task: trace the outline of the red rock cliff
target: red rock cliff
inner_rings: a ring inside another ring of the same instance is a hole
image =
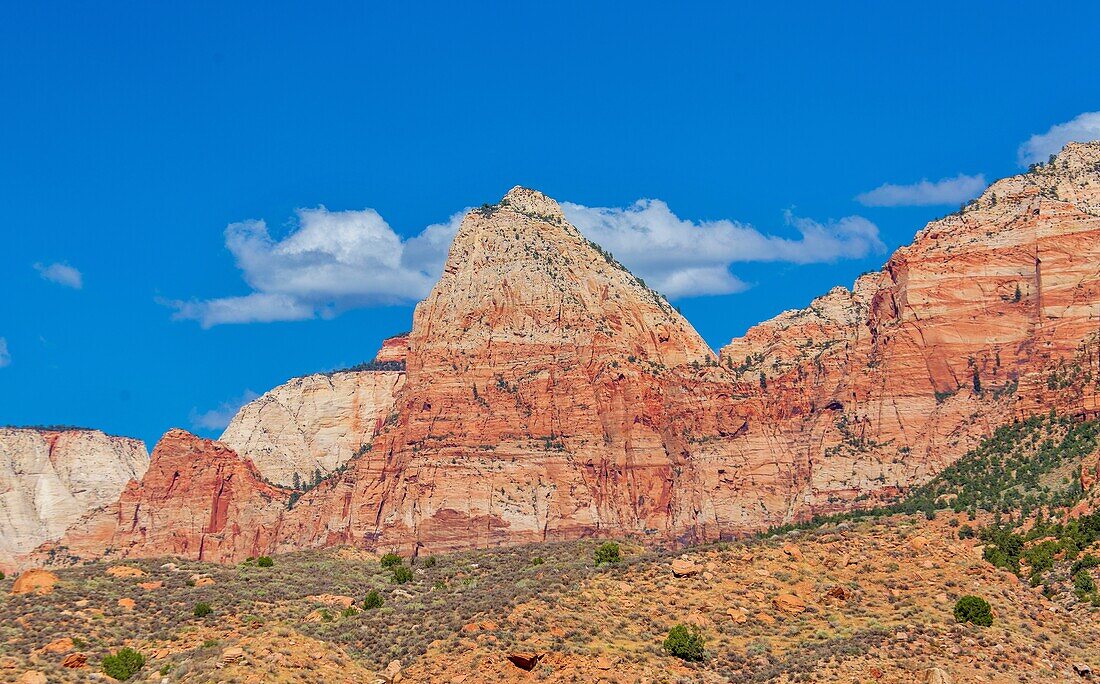
[[[70,529],[59,543],[58,555],[70,554],[80,558],[104,555],[115,557],[171,555],[218,562],[234,561],[268,552],[278,528],[279,519],[286,508],[289,491],[263,483],[252,463],[218,442],[202,439],[182,430],[174,429],[166,433],[154,449],[148,470],[141,482],[131,482],[121,495],[119,501],[90,515]]]

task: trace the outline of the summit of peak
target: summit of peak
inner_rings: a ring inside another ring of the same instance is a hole
[[[1087,142],[1068,142],[1053,159],[1055,165],[1073,169],[1080,167],[1086,167],[1090,170],[1095,169],[1096,164],[1100,163],[1100,140]]]
[[[564,220],[564,214],[560,206],[555,200],[536,190],[516,185],[502,199],[500,206],[510,208],[520,213],[553,220],[559,222]]]

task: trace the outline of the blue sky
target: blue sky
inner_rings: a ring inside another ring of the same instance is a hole
[[[7,3],[0,11],[0,195],[6,215],[0,231],[0,424],[75,423],[153,441],[170,426],[212,434],[233,404],[295,375],[370,359],[382,338],[409,328],[412,304],[441,257],[437,243],[456,211],[497,200],[514,184],[528,185],[571,204],[585,231],[610,241],[622,260],[678,294],[675,301],[715,349],[753,324],[878,267],[928,220],[953,210],[987,181],[1021,171],[1020,145],[1070,121],[1024,151],[1034,157],[1062,138],[1087,135],[1100,121],[1100,44],[1071,27],[1097,25],[1100,11],[1093,3],[1064,3],[1057,12],[1037,12],[1033,3],[845,3],[829,8],[794,2],[775,8],[706,4],[482,4],[475,8],[426,3],[407,8],[325,3]]]

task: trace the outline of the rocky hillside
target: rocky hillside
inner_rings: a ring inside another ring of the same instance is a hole
[[[0,569],[13,565],[15,556],[26,553],[46,541],[59,538],[67,527],[94,508],[114,501],[129,480],[141,478],[147,468],[149,458],[144,444],[138,440],[111,436],[95,430],[72,429],[0,428]]]
[[[271,482],[300,489],[309,486],[343,466],[356,454],[368,448],[394,406],[395,394],[404,386],[405,374],[398,370],[376,370],[372,367],[385,368],[404,365],[401,344],[403,337],[385,341],[382,351],[367,370],[350,370],[295,378],[243,406],[219,439],[241,455],[252,460],[262,475]]]

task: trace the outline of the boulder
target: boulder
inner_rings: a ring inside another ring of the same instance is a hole
[[[343,609],[352,606],[355,602],[354,597],[343,595],[321,594],[307,597],[308,600],[328,606]]]
[[[393,659],[386,667],[381,674],[386,684],[398,684],[402,679],[402,665],[400,660]]]
[[[531,652],[514,652],[507,655],[508,659],[512,664],[521,669],[527,671],[532,671],[542,657],[542,654]]]
[[[243,649],[238,646],[231,646],[224,649],[220,658],[221,662],[227,664],[238,662],[243,659],[245,654]]]
[[[56,575],[43,569],[31,569],[20,574],[12,585],[11,594],[16,595],[31,593],[42,595],[48,595],[52,592],[59,579]]]
[[[68,637],[64,637],[51,642],[42,648],[42,652],[60,654],[69,652],[73,650],[74,646],[73,640]]]
[[[88,658],[87,654],[81,653],[71,653],[66,656],[62,662],[62,666],[69,669],[78,669],[86,667]]]
[[[132,611],[136,607],[136,603],[134,599],[126,597],[118,599],[117,605],[127,611]]]
[[[802,599],[792,594],[781,594],[773,598],[773,606],[778,610],[784,613],[791,614],[800,614],[806,610],[806,604]]]
[[[672,560],[671,566],[673,575],[677,577],[689,577],[697,575],[702,569],[692,561],[680,558]]]
[[[145,571],[139,568],[130,566],[112,566],[105,571],[107,575],[118,578],[125,578],[142,577],[147,574]]]
[[[833,586],[824,593],[827,598],[843,601],[847,601],[851,596],[851,591],[842,585],[837,584]]]
[[[804,560],[804,556],[800,549],[794,544],[787,543],[783,545],[782,550],[784,554],[794,561],[801,562]]]
[[[953,681],[950,675],[944,670],[936,666],[925,671],[922,681],[923,684],[952,684]]]

